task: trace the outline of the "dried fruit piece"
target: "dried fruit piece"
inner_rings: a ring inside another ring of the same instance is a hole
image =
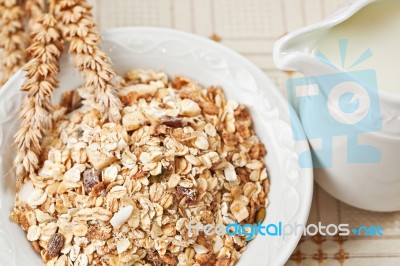
[[[190,188],[186,188],[182,186],[177,186],[176,188],[178,197],[179,196],[185,196],[186,200],[187,203],[190,204],[196,202],[197,198],[197,190],[195,189]]]
[[[93,187],[100,183],[100,171],[98,171],[93,168],[94,169],[89,169],[84,171],[83,174],[83,181],[84,189],[86,194],[90,193],[92,191]]]
[[[47,254],[52,257],[58,256],[60,253],[60,252],[64,245],[65,239],[65,238],[62,234],[58,233],[54,233],[50,238],[48,242],[47,250]]]
[[[176,128],[180,128],[184,127],[188,125],[188,123],[185,119],[181,118],[178,118],[170,116],[163,116],[161,119],[161,124],[165,125],[169,127]]]

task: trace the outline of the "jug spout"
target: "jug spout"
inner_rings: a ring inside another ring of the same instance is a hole
[[[315,58],[315,48],[318,41],[324,33],[324,29],[317,29],[315,30],[294,36],[288,35],[281,39],[275,44],[274,53],[273,55],[276,66],[280,69],[288,71],[298,71],[306,75],[311,75],[326,74],[329,70],[325,64]]]
[[[325,20],[316,24],[309,26],[288,34],[277,41],[274,46],[273,56],[275,64],[279,69],[291,71],[298,71],[310,76],[310,74],[317,75],[331,73],[332,69],[325,63],[315,57],[318,43],[328,34],[330,29],[346,20],[367,5],[378,0],[360,0],[358,1],[352,1],[348,2],[342,6],[333,14]]]

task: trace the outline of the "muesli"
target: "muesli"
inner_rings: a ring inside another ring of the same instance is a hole
[[[47,265],[233,265],[245,250],[247,242],[245,236],[190,234],[187,223],[193,220],[203,224],[256,223],[264,219],[269,189],[269,181],[264,160],[266,150],[253,131],[251,118],[245,107],[237,102],[226,99],[220,87],[203,88],[196,82],[178,75],[171,82],[165,73],[151,70],[134,70],[118,78],[121,88],[118,95],[123,105],[121,123],[103,121],[100,112],[88,104],[82,104],[78,89],[65,94],[61,103],[52,113],[53,126],[43,139],[38,170],[28,176],[16,196],[12,219],[26,231],[28,239]]]

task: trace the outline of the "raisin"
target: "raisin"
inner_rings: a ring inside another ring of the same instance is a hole
[[[83,172],[83,181],[84,189],[86,194],[90,193],[92,191],[93,187],[100,183],[100,172],[95,170],[96,169],[88,169]]]
[[[60,253],[60,252],[64,245],[65,239],[63,235],[59,233],[54,233],[50,238],[47,247],[47,254],[52,257],[58,256]]]

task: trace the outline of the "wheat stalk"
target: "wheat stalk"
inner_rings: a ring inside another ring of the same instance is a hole
[[[81,92],[81,95],[84,100],[84,104],[95,106],[103,114],[103,118],[113,122],[118,122],[121,118],[120,112],[122,105],[116,93],[117,89],[113,80],[115,76],[110,60],[100,48],[100,43],[101,37],[95,26],[94,18],[91,13],[91,6],[84,0],[61,0],[57,2],[55,11],[60,24],[64,39],[70,42],[69,52],[75,55],[74,60],[75,67],[83,73],[84,81]]]
[[[8,79],[11,76],[20,68],[24,65],[26,58],[26,53],[25,53],[27,37],[24,28],[24,10],[17,0],[0,0],[0,48],[3,49],[2,58],[2,78],[0,82],[1,87]]]
[[[52,14],[50,13],[41,15],[36,24],[32,33],[33,44],[28,48],[28,52],[32,58],[25,66],[26,78],[21,90],[27,93],[27,95],[22,106],[20,115],[22,122],[21,126],[16,135],[15,140],[18,150],[15,162],[17,177],[17,185],[20,185],[24,178],[30,173],[34,172],[39,167],[39,155],[41,151],[41,141],[45,130],[49,128],[51,122],[49,112],[52,108],[51,101],[52,92],[58,87],[58,81],[56,76],[59,71],[58,60],[62,52],[62,37],[57,27],[57,22]]]

